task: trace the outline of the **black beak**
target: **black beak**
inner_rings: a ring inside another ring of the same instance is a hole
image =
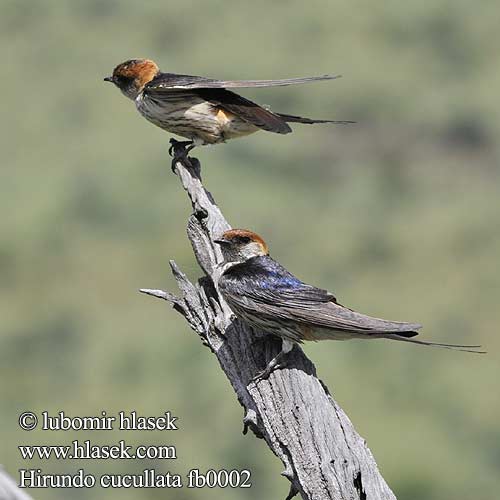
[[[212,241],[214,241],[214,243],[221,245],[227,245],[231,242],[226,241],[228,240],[222,239],[217,239]]]
[[[107,77],[106,78],[105,76],[104,81],[109,82],[113,82],[113,77],[109,76]]]

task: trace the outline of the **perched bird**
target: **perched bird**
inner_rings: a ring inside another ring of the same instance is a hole
[[[317,341],[321,340],[374,339],[383,338],[429,346],[461,350],[479,353],[476,349],[481,346],[473,346],[435,343],[414,339],[422,325],[415,323],[389,321],[368,316],[349,309],[338,303],[335,297],[327,291],[302,282],[269,256],[268,246],[260,236],[248,230],[233,229],[225,232],[219,239],[213,241],[221,246],[225,262],[224,269],[219,281],[219,290],[234,313],[253,327],[266,331],[282,338],[282,350],[255,379],[260,379],[269,375],[273,369],[279,367],[284,355],[292,349],[294,344],[308,340]]]
[[[196,145],[217,144],[261,130],[282,134],[286,134],[292,131],[288,123],[336,123],[343,124],[355,122],[346,121],[318,120],[283,114],[273,112],[227,89],[232,88],[284,86],[338,78],[334,76],[326,76],[273,80],[247,80],[241,81],[219,80],[196,76],[182,75],[161,72],[155,62],[145,59],[131,59],[117,66],[112,75],[103,79],[115,84],[124,95],[135,101],[138,111],[148,120],[166,131],[190,139],[183,144],[191,148]]]

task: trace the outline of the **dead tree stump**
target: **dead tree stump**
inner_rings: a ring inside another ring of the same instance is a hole
[[[196,158],[182,158],[182,151],[176,146],[173,167],[190,199],[193,210],[187,224],[187,234],[198,262],[205,274],[196,284],[192,284],[172,260],[170,264],[180,290],[180,296],[161,290],[142,289],[141,292],[166,300],[185,318],[189,325],[216,356],[244,409],[243,432],[251,429],[256,436],[264,439],[271,450],[284,463],[283,475],[290,480],[291,485],[287,500],[299,492],[304,500],[396,500],[394,495],[381,475],[374,459],[363,438],[358,435],[348,417],[332,397],[327,388],[316,375],[315,367],[297,345],[289,355],[287,368],[274,371],[268,379],[256,383],[251,380],[280,351],[281,341],[263,331],[256,331],[234,316],[217,291],[222,256],[219,247],[212,242],[230,227],[211,195],[203,186],[200,175],[200,164]]]

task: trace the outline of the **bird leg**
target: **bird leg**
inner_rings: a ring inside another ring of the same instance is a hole
[[[255,382],[265,379],[267,379],[274,370],[281,369],[286,366],[286,362],[283,362],[283,359],[287,353],[289,353],[294,348],[294,343],[286,339],[282,339],[282,348],[280,352],[269,362],[265,369],[261,371],[251,379]]]
[[[194,141],[178,141],[172,137],[170,140],[169,154],[172,158],[172,172],[176,173],[175,172],[175,166],[176,162],[180,161],[185,164],[189,168],[194,168],[190,160],[188,155],[191,150],[195,147]]]
[[[178,141],[172,137],[169,141],[171,145],[169,148],[169,154],[174,157],[181,157],[188,154],[195,146],[194,142],[193,140],[187,141]]]

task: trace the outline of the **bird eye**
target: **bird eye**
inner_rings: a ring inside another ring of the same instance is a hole
[[[118,75],[114,77],[114,78],[119,84],[124,85],[130,82],[130,78],[122,75]]]
[[[247,244],[251,242],[251,239],[249,237],[241,236],[243,237],[239,237],[239,243],[242,244]]]

